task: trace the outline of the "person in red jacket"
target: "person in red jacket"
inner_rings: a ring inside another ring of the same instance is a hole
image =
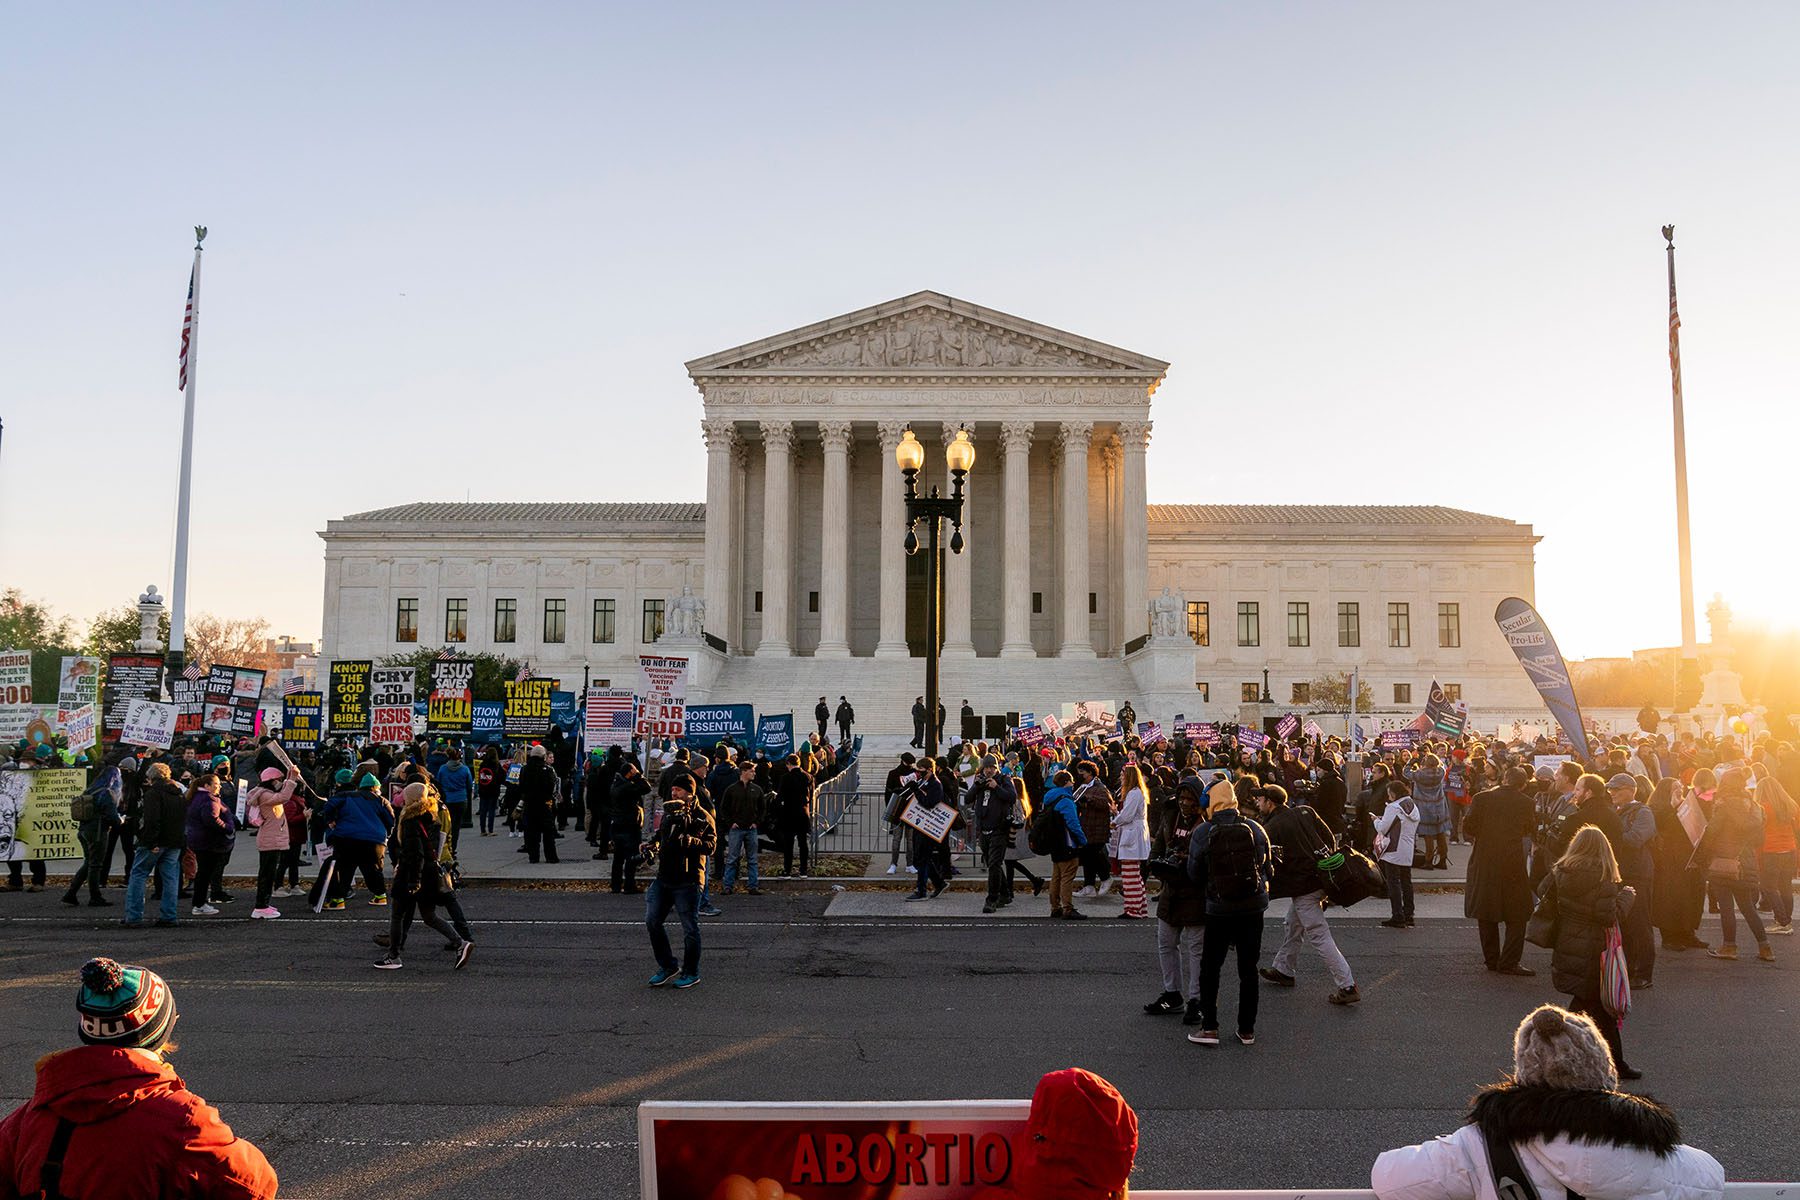
[[[75,1200],[130,1200],[141,1197],[206,1197],[221,1200],[266,1200],[277,1195],[277,1175],[259,1149],[234,1134],[216,1110],[190,1091],[166,1060],[175,1047],[170,1038],[177,1019],[176,1003],[165,980],[148,969],[96,957],[83,966],[77,1006],[81,1046],[40,1058],[34,1096],[0,1122],[0,1196],[52,1196]]]
[[[1138,1146],[1138,1124],[1135,1112],[1110,1082],[1086,1070],[1071,1068],[1048,1073],[1040,1079],[1032,1099],[1024,1145],[1016,1148],[1012,1176],[1005,1187],[983,1190],[975,1200],[1123,1200]]]

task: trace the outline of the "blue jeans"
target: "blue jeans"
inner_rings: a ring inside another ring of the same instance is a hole
[[[722,886],[729,891],[735,886],[740,854],[747,859],[748,888],[757,889],[759,885],[759,832],[753,827],[748,829],[734,828],[728,831],[726,837],[726,853]]]
[[[700,890],[697,884],[673,886],[653,878],[646,893],[646,920],[653,952],[659,966],[665,970],[675,970],[677,966],[664,923],[672,907],[677,914],[683,930],[684,947],[680,969],[683,974],[697,975],[701,953],[701,939],[697,911]]]
[[[164,848],[159,851],[140,845],[136,850],[126,890],[124,919],[128,923],[139,923],[144,919],[146,886],[153,869],[161,883],[160,919],[171,922],[176,921],[180,876],[181,848]]]

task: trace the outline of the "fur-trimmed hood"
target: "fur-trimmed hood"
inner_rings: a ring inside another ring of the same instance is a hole
[[[1680,1126],[1673,1112],[1652,1098],[1616,1091],[1573,1090],[1508,1082],[1485,1089],[1474,1098],[1467,1122],[1515,1143],[1562,1136],[1573,1142],[1614,1145],[1650,1151],[1659,1157],[1668,1157],[1681,1142]]]

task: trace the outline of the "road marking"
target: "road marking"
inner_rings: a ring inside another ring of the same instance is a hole
[[[354,1138],[307,1137],[307,1145],[324,1145],[349,1148],[424,1148],[466,1150],[574,1150],[593,1151],[627,1149],[635,1152],[639,1144],[636,1139],[625,1141],[568,1141],[524,1138],[508,1140],[444,1138],[440,1139]]]

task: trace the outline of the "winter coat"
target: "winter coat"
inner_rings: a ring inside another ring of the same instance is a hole
[[[1331,831],[1334,837],[1340,840],[1344,838],[1347,828],[1345,808],[1347,793],[1345,783],[1335,769],[1321,769],[1311,806]]]
[[[1440,836],[1446,832],[1449,818],[1448,803],[1445,786],[1445,773],[1442,768],[1418,768],[1404,772],[1406,780],[1411,784],[1413,798],[1419,809],[1419,825],[1416,836],[1423,837]]]
[[[783,772],[777,788],[776,830],[780,833],[805,833],[811,829],[813,779],[803,770],[795,766]]]
[[[439,899],[442,891],[442,875],[439,867],[437,845],[437,811],[439,807],[427,798],[422,798],[407,805],[399,816],[399,850],[396,856],[393,889],[401,894],[416,897],[422,904],[433,904]]]
[[[1464,906],[1465,917],[1479,921],[1520,923],[1529,919],[1533,906],[1533,896],[1525,850],[1535,822],[1533,800],[1521,792],[1504,786],[1476,793],[1464,818],[1463,831],[1475,842],[1470,858]]]
[[[1387,1151],[1378,1157],[1371,1172],[1371,1185],[1380,1200],[1499,1200],[1482,1131],[1514,1144],[1520,1163],[1540,1197],[1553,1197],[1572,1190],[1592,1200],[1719,1200],[1724,1189],[1724,1169],[1709,1153],[1681,1144],[1679,1127],[1672,1113],[1652,1099],[1619,1092],[1569,1090],[1508,1083],[1484,1092],[1476,1100],[1467,1123],[1452,1134],[1418,1145]]]
[[[1621,823],[1621,846],[1618,861],[1621,874],[1624,882],[1640,888],[1653,882],[1655,875],[1655,866],[1653,845],[1657,835],[1656,819],[1646,804],[1634,800],[1617,810]]]
[[[1653,844],[1656,877],[1660,882],[1651,895],[1651,922],[1656,928],[1673,930],[1689,927],[1690,914],[1686,911],[1685,886],[1690,878],[1694,846],[1671,802],[1663,801],[1650,805],[1658,830]]]
[[[1317,857],[1333,848],[1334,842],[1330,830],[1309,806],[1284,804],[1261,821],[1273,848],[1274,863],[1270,889],[1270,899],[1290,898],[1307,895],[1323,887],[1317,868]]]
[[[1135,787],[1126,792],[1121,808],[1111,819],[1111,828],[1117,830],[1119,838],[1117,856],[1121,862],[1142,861],[1150,856],[1150,839],[1145,798],[1142,792]]]
[[[716,830],[711,814],[693,805],[688,805],[679,821],[663,817],[654,836],[657,847],[657,879],[666,886],[705,886],[707,863],[716,847]]]
[[[1706,872],[1709,880],[1731,880],[1734,876],[1713,869],[1716,862],[1735,859],[1740,867],[1735,879],[1754,884],[1758,881],[1758,854],[1763,838],[1761,810],[1746,797],[1741,796],[1716,805],[1694,855],[1694,862]]]
[[[522,823],[525,831],[546,830],[554,827],[556,806],[560,793],[559,782],[554,772],[543,758],[530,758],[524,766],[519,782],[519,796],[522,812]]]
[[[1049,788],[1042,802],[1061,819],[1065,836],[1055,840],[1050,856],[1053,862],[1062,862],[1074,859],[1087,842],[1071,789],[1060,786]]]
[[[1161,879],[1161,889],[1156,900],[1155,917],[1176,928],[1200,927],[1205,924],[1206,909],[1204,888],[1195,882],[1184,869]],[[1183,819],[1178,812],[1167,833],[1167,853],[1185,863],[1189,855],[1191,837],[1195,829],[1205,823],[1204,815],[1197,813],[1191,822]]]
[[[1623,824],[1609,797],[1603,794],[1597,797],[1588,796],[1561,822],[1557,834],[1552,861],[1559,860],[1567,850],[1577,832],[1585,825],[1593,825],[1602,831],[1612,848],[1616,859],[1622,862],[1624,858]]]
[[[216,796],[202,789],[195,791],[188,803],[186,819],[186,847],[198,853],[229,853],[235,839],[235,810],[222,795]]]
[[[165,849],[182,849],[186,847],[186,823],[187,803],[179,787],[171,780],[166,779],[153,783],[142,791],[137,846]]]
[[[608,811],[612,836],[616,839],[634,840],[644,825],[644,799],[650,792],[650,786],[640,773],[634,771],[628,775],[622,768],[615,773],[610,792]]]
[[[1090,784],[1078,784],[1073,791],[1073,795],[1085,841],[1104,845],[1110,840],[1114,807],[1112,795],[1104,784],[1097,779]]]
[[[1188,873],[1190,879],[1206,894],[1208,881],[1208,852],[1211,840],[1221,827],[1242,823],[1249,827],[1259,863],[1256,893],[1245,899],[1236,901],[1217,900],[1207,893],[1205,900],[1206,916],[1226,916],[1266,911],[1269,901],[1269,884],[1272,868],[1270,844],[1267,834],[1257,822],[1246,819],[1236,809],[1220,809],[1195,830],[1189,840]]]
[[[294,779],[285,779],[274,789],[260,783],[250,793],[249,802],[258,811],[261,824],[257,829],[255,841],[259,851],[288,849],[291,843],[286,808],[293,798],[298,785]]]
[[[458,762],[433,771],[433,779],[446,804],[469,804],[473,785],[473,778],[466,765]]]
[[[1386,810],[1376,822],[1376,830],[1387,838],[1386,850],[1379,856],[1382,862],[1410,868],[1413,862],[1416,843],[1422,824],[1419,808],[1410,797],[1403,796],[1389,804]]]
[[[991,780],[978,778],[971,786],[967,795],[968,806],[974,811],[974,826],[980,834],[1010,836],[1013,831],[1013,810],[1018,796],[1011,779],[997,775]]]
[[[46,1056],[38,1062],[34,1095],[0,1123],[0,1196],[36,1195],[42,1166],[60,1119],[75,1124],[65,1157],[60,1192],[82,1200],[138,1200],[143,1197],[260,1200],[277,1195],[277,1175],[257,1147],[236,1137],[214,1109],[187,1089],[172,1067],[155,1055],[142,1050],[86,1045]]]
[[[331,828],[332,840],[346,839],[375,843],[386,843],[394,818],[393,809],[383,799],[366,791],[355,790],[338,793],[329,799],[324,810],[325,821]]]
[[[736,827],[746,830],[760,826],[765,821],[768,801],[766,793],[752,781],[748,783],[738,781],[730,784],[722,793],[717,812],[718,824],[726,830]]]
[[[1574,870],[1558,865],[1540,889],[1542,895],[1554,888],[1558,917],[1557,936],[1552,952],[1552,980],[1554,988],[1573,997],[1591,1000],[1601,996],[1601,961],[1607,931],[1622,919],[1635,895],[1628,887],[1603,879],[1598,866],[1587,866]]]

